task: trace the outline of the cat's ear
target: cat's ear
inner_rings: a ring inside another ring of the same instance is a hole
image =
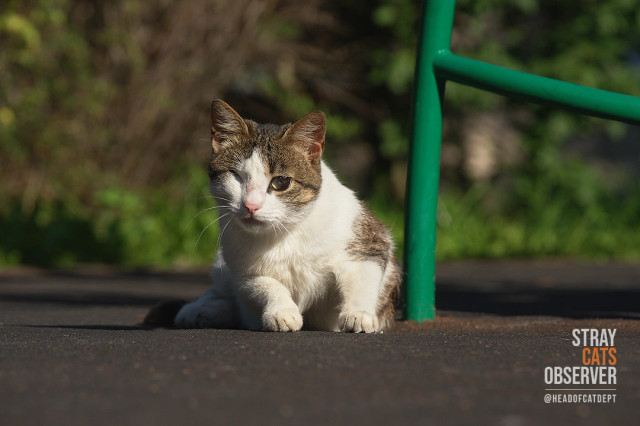
[[[212,145],[214,152],[217,152],[224,143],[235,140],[241,136],[249,134],[248,128],[245,122],[237,112],[230,105],[219,99],[217,99],[211,102],[211,125]]]
[[[291,126],[286,132],[283,139],[304,151],[307,155],[310,161],[314,162],[319,159],[323,151],[325,143],[326,123],[325,114],[321,111],[313,111],[303,117]]]

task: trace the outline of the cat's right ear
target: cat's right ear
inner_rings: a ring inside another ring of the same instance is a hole
[[[218,152],[221,146],[228,142],[236,140],[241,136],[249,134],[248,128],[246,124],[239,114],[230,106],[225,102],[219,99],[217,99],[211,102],[211,126],[212,145],[214,152]]]

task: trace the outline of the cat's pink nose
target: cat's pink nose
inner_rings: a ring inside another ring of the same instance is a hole
[[[261,205],[253,203],[247,202],[245,202],[244,205],[247,210],[251,215],[255,214],[255,212],[261,208]]]

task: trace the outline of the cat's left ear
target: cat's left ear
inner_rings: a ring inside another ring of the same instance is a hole
[[[318,160],[321,156],[325,144],[326,122],[325,114],[321,111],[315,111],[306,115],[296,122],[288,129],[283,137],[284,141],[285,140],[304,151],[311,162]]]

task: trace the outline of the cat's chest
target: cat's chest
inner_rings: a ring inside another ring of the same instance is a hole
[[[268,276],[277,280],[293,291],[302,286],[314,286],[323,282],[331,273],[329,266],[332,253],[331,248],[317,242],[293,239],[288,241],[281,242],[266,248],[248,245],[244,248],[243,253],[238,253],[238,250],[233,250],[238,254],[230,256],[228,263],[235,275],[243,276]]]

